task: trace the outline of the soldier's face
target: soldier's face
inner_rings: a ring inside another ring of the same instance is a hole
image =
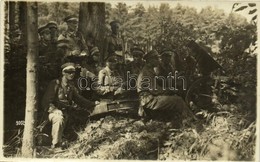
[[[75,71],[73,70],[66,70],[68,71],[63,71],[63,76],[68,80],[73,80],[75,75]]]
[[[73,31],[77,30],[78,26],[78,22],[76,21],[69,21],[68,23],[67,21],[68,28],[69,30],[73,30]]]
[[[111,28],[113,33],[117,34],[119,32],[119,28],[120,28],[119,24],[116,24],[111,27],[113,28]]]
[[[51,33],[51,38],[53,41],[57,41],[58,37],[58,30],[56,28],[52,28],[50,29]]]
[[[49,32],[44,32],[42,36],[42,38],[46,41],[50,41],[51,39],[51,33]]]

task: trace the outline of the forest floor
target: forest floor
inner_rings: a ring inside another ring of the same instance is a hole
[[[205,110],[198,110],[196,115],[200,121],[183,126],[177,129],[174,122],[166,122],[155,120],[142,120],[138,118],[114,115],[108,115],[94,120],[90,120],[83,129],[77,131],[78,139],[69,143],[67,148],[63,150],[54,151],[49,147],[41,146],[37,147],[36,158],[43,158],[89,159],[108,159],[149,160],[230,160],[234,161],[239,160],[255,160],[256,129],[255,114],[244,112],[236,105],[222,105],[222,109],[214,112],[209,112]],[[10,155],[13,157],[21,157],[18,148],[15,155]],[[8,146],[4,146],[4,154],[9,154],[7,150]]]
[[[179,129],[174,128],[173,122],[165,122],[153,120],[142,121],[142,120],[117,116],[108,116],[95,120],[89,122],[83,130],[77,132],[79,138],[70,144],[68,148],[55,153],[51,152],[47,149],[41,149],[36,155],[41,158],[57,158],[100,159],[121,159],[158,160],[254,160],[256,136],[256,122],[251,120],[252,116],[248,113],[243,112],[239,112],[237,106],[233,105],[225,105],[222,107],[229,109],[210,113],[204,110],[198,112],[196,116],[200,119],[199,124],[193,124],[193,126],[185,126]]]

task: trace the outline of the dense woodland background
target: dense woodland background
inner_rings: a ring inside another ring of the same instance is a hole
[[[119,3],[113,8],[110,3],[105,3],[105,10],[106,34],[110,33],[109,23],[113,20],[118,20],[121,24],[121,29],[120,34],[125,44],[126,52],[136,43],[147,52],[153,48],[159,51],[166,47],[174,49],[183,59],[192,52],[187,46],[187,42],[191,39],[195,40],[209,50],[211,55],[224,69],[221,73],[222,79],[220,88],[215,92],[216,96],[216,104],[214,108],[220,111],[228,112],[232,115],[242,117],[231,122],[242,122],[241,127],[236,130],[241,131],[251,126],[249,131],[250,141],[244,143],[240,143],[242,149],[253,148],[255,140],[254,134],[255,132],[256,109],[256,43],[257,39],[256,32],[257,28],[256,23],[256,5],[251,3],[239,5],[234,5],[230,13],[226,13],[222,10],[209,6],[197,11],[196,8],[189,7],[178,4],[173,8],[168,3],[163,3],[158,7],[149,7],[147,9],[140,3],[135,6],[130,6],[124,3]],[[15,122],[24,120],[26,87],[26,49],[24,35],[28,32],[23,28],[25,21],[25,2],[13,2],[5,4],[5,58],[4,99],[4,116],[5,142],[8,142],[10,135],[14,134],[23,127],[19,125]],[[80,3],[70,3],[66,2],[60,3],[56,2],[54,3],[38,3],[38,26],[42,25],[50,21],[56,21],[59,26],[59,33],[66,29],[63,19],[69,15],[79,15]],[[210,114],[205,107],[200,113],[209,120],[217,116],[215,112]],[[252,159],[254,154],[254,148],[243,152],[245,154],[240,159]],[[253,16],[250,22],[244,17],[236,13],[243,10],[248,10],[248,14]],[[103,47],[102,43],[96,41],[97,45]],[[232,116],[224,116],[225,119],[230,119]]]

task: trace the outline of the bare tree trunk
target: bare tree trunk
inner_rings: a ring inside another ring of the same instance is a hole
[[[9,2],[9,31],[10,35],[9,36],[11,41],[12,41],[14,37],[15,25],[15,8],[16,2]]]
[[[21,32],[21,39],[23,44],[26,45],[27,43],[27,31],[26,24],[27,20],[26,22],[27,12],[27,2],[18,2],[19,8],[19,25]]]
[[[95,39],[95,43],[98,47],[100,51],[101,57],[100,55],[100,60],[102,63],[105,50],[104,48],[106,35],[105,32],[105,3],[101,2],[90,2],[84,3],[80,3],[79,20],[79,30],[87,40],[87,35],[91,33]]]
[[[38,17],[37,13],[38,9],[37,2],[30,2],[28,3],[27,4],[27,27],[28,35],[27,39],[28,37],[27,43],[28,41],[27,50],[27,62],[26,95],[26,102],[25,123],[22,147],[22,153],[23,157],[33,157],[35,148],[34,143],[34,130],[36,122],[36,113],[38,105],[37,102],[37,74],[38,52],[38,36],[37,31]]]

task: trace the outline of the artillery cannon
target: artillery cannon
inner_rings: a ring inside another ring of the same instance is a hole
[[[217,84],[216,80],[215,80],[209,75],[213,72],[218,70],[222,70],[221,64],[220,66],[207,51],[206,49],[194,41],[192,39],[188,44],[187,46],[192,50],[193,58],[194,56],[196,63],[192,66],[195,66],[191,68],[195,69],[197,65],[199,71],[202,75],[190,81],[190,85],[185,95],[185,100],[187,104],[194,103],[198,106],[201,107],[206,107],[212,103],[212,98],[214,97],[212,91],[212,87],[216,86]]]
[[[189,106],[191,102],[200,107],[206,106],[211,104],[213,94],[212,93],[212,85],[216,84],[210,75],[212,72],[222,68],[213,58],[207,51],[205,48],[195,42],[195,41],[191,40],[187,45],[192,51],[191,57],[194,57],[195,63],[191,65],[190,69],[196,69],[197,67],[200,73],[202,75],[196,78],[194,73],[188,74],[184,69],[184,72],[189,81],[188,86],[189,84],[187,91],[181,92],[183,94],[179,94],[185,99],[185,101]],[[137,97],[136,99],[113,100],[101,100],[100,104],[96,106],[90,116],[96,116],[94,115],[110,112],[115,112],[125,110],[137,110],[139,105],[139,101]]]

